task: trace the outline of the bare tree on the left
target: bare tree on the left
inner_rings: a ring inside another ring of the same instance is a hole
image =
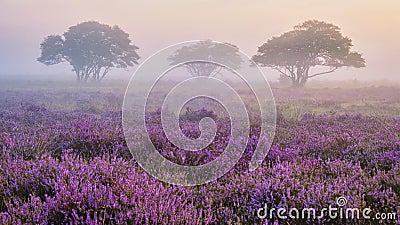
[[[41,56],[36,60],[47,65],[52,65],[64,62],[68,62],[72,67],[76,75],[78,81],[86,81],[90,80],[99,81],[105,77],[111,68],[125,68],[134,66],[140,58],[137,52],[138,47],[132,44],[129,38],[129,34],[125,32],[117,26],[112,27],[108,25],[93,21],[80,23],[71,27],[62,35],[51,35],[45,38],[40,46],[41,50]]]

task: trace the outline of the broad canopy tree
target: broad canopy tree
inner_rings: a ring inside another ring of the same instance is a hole
[[[213,77],[219,74],[224,67],[220,65],[212,63],[205,62],[194,62],[199,59],[207,59],[211,61],[221,61],[225,62],[225,66],[229,67],[231,69],[237,69],[243,61],[239,54],[239,49],[237,46],[227,43],[217,43],[210,40],[206,40],[194,44],[190,46],[185,46],[177,50],[174,54],[169,57],[170,65],[174,66],[180,64],[187,69],[188,72],[194,77],[200,76],[204,76]],[[193,62],[185,63],[189,61],[195,61]]]
[[[111,26],[92,21],[81,23],[71,27],[62,35],[51,35],[45,38],[40,46],[41,50],[41,56],[36,60],[47,65],[52,65],[64,62],[68,62],[72,67],[76,75],[78,81],[101,80],[106,76],[110,69],[114,67],[121,68],[126,68],[138,63],[137,60],[140,58],[137,52],[138,47],[132,44],[128,34],[122,30],[117,26]]]
[[[365,67],[365,62],[360,53],[350,50],[353,45],[351,39],[342,35],[338,26],[328,23],[316,20],[308,20],[294,27],[292,31],[287,32],[277,37],[270,39],[264,44],[259,47],[257,54],[252,57],[252,60],[260,66],[269,67],[276,70],[282,75],[291,79],[293,86],[298,87],[304,86],[308,79],[317,76],[334,72],[341,67],[354,67],[356,68]],[[310,68],[317,68],[313,73]]]

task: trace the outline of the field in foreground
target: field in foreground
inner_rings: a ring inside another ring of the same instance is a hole
[[[270,151],[262,166],[253,172],[246,170],[246,157],[231,171],[216,181],[205,185],[192,187],[179,187],[160,182],[150,176],[139,167],[131,156],[125,142],[121,125],[121,108],[124,86],[63,86],[48,83],[0,89],[0,224],[57,224],[61,223],[84,224],[311,224],[393,224],[399,223],[398,217],[400,198],[400,87],[374,87],[291,90],[283,88],[273,88],[278,110],[276,135]],[[276,210],[268,220],[258,218],[257,211],[262,207],[292,209],[314,208],[318,210],[330,206],[337,207],[336,199],[344,196],[348,202],[342,208],[371,208],[370,219],[334,219],[326,215],[322,218],[279,219]],[[187,155],[171,147],[169,159],[181,162]],[[165,150],[166,141],[155,131],[153,139],[161,150]],[[372,219],[376,215],[397,213],[396,219]],[[247,153],[251,155],[252,147],[247,145]],[[192,122],[185,124],[190,128]]]

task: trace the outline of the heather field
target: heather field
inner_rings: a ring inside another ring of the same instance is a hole
[[[230,172],[213,182],[203,185],[189,187],[177,186],[161,182],[147,174],[133,159],[125,141],[121,120],[121,110],[126,83],[112,82],[86,84],[32,81],[17,82],[3,81],[0,85],[0,224],[398,224],[400,208],[400,86],[360,85],[356,87],[323,88],[316,85],[301,89],[291,89],[272,85],[277,107],[276,134],[270,150],[262,165],[254,171],[248,171],[248,163],[258,139],[257,118],[252,118],[250,143],[236,143],[246,149],[245,154]],[[159,114],[156,110],[146,116],[150,138],[161,154],[170,160],[185,165],[200,165],[215,159],[221,152],[229,137],[229,123],[211,111],[201,110],[183,113],[181,127],[186,136],[198,137],[197,121],[206,116],[216,119],[218,130],[217,137],[207,149],[196,154],[186,152],[174,147],[159,129]],[[280,218],[274,210],[269,218],[260,218],[259,209],[284,208],[314,208],[318,210],[330,206],[338,207],[337,200],[341,196],[348,202],[341,208],[370,208],[369,218],[331,218],[326,213],[320,218]]]

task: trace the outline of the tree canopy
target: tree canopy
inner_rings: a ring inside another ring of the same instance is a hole
[[[224,61],[226,66],[232,69],[237,69],[243,61],[239,54],[239,50],[237,46],[227,43],[218,43],[208,40],[194,44],[190,46],[185,46],[177,50],[174,54],[169,57],[170,64],[174,66],[182,63],[182,66],[186,68],[191,75],[195,77],[198,76],[208,76],[213,77],[220,73],[223,67],[217,64],[205,62],[194,62],[199,59],[207,59],[211,61]],[[193,62],[185,63],[189,61],[193,61]]]
[[[36,60],[47,65],[52,65],[64,62],[68,62],[73,68],[72,70],[76,73],[77,80],[81,81],[96,80],[102,80],[107,74],[112,67],[123,68],[131,67],[139,62],[136,61],[140,58],[137,52],[138,47],[132,44],[128,34],[122,30],[117,26],[111,26],[92,21],[80,23],[71,27],[62,35],[51,35],[45,38],[40,46],[41,50],[41,56]]]
[[[317,76],[333,72],[341,67],[354,67],[356,68],[365,67],[365,62],[360,53],[350,50],[353,45],[351,39],[342,35],[339,27],[335,25],[321,21],[315,20],[308,20],[294,27],[294,29],[283,34],[277,37],[274,37],[259,47],[257,54],[252,57],[253,61],[260,66],[269,67],[276,70],[281,74],[291,79],[293,86],[304,86],[308,79]],[[317,66],[318,70],[312,73],[310,69]]]

